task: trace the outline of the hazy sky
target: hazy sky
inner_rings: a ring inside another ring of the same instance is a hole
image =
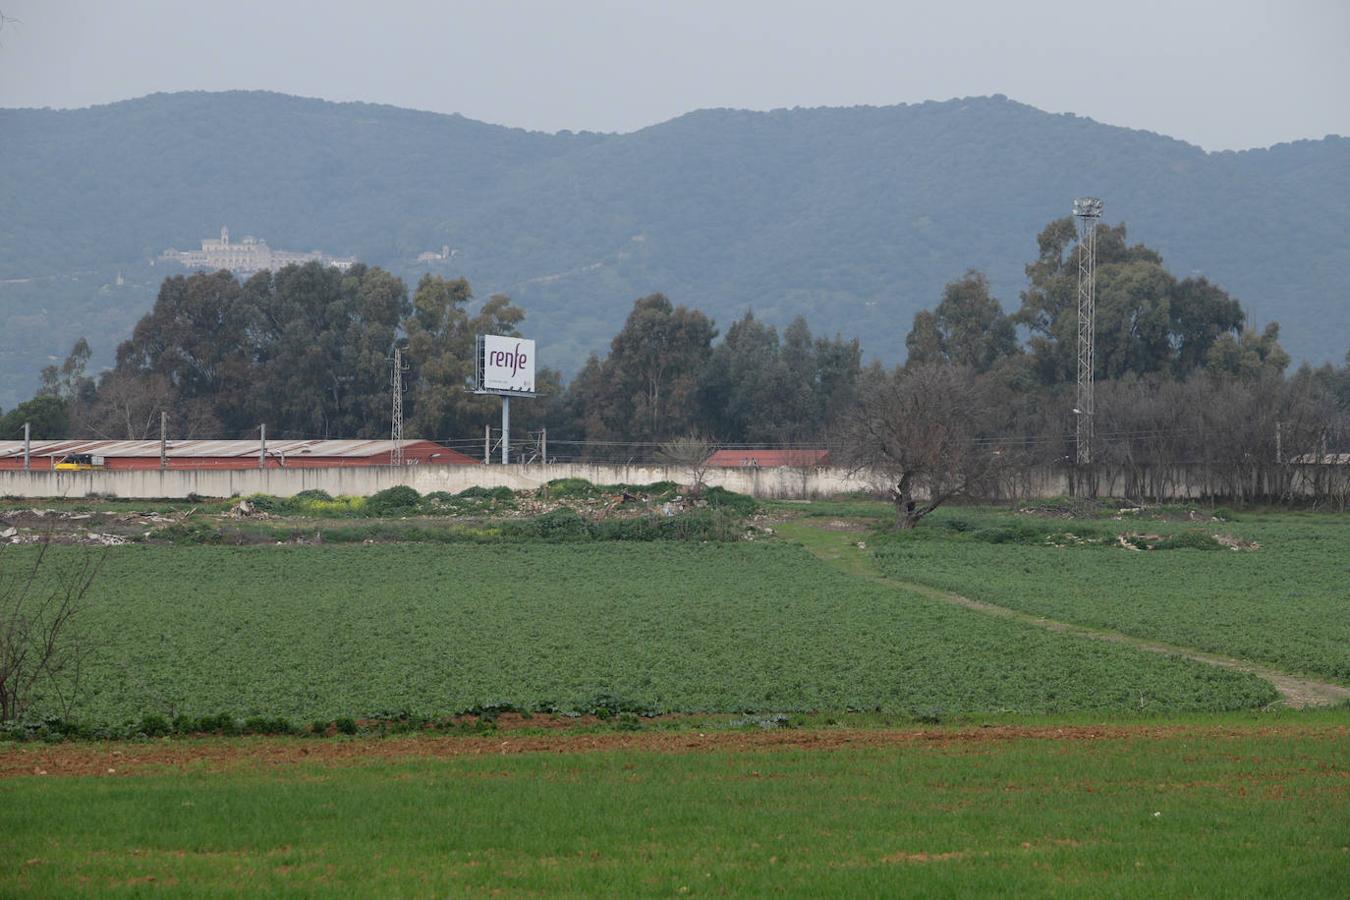
[[[480,3],[421,0],[311,0],[116,0],[0,0],[0,11],[11,20],[0,31],[0,106],[83,106],[176,89],[266,89],[329,99],[383,102],[535,129],[629,131],[702,107],[754,108],[897,103],[997,93],[1052,111],[1078,113],[1104,122],[1162,132],[1213,149],[1238,149],[1350,131],[1350,0],[1297,0],[1002,2],[843,0],[809,3],[780,0],[639,2],[486,0]]]

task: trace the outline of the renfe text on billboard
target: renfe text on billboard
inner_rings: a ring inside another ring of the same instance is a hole
[[[478,368],[479,372],[478,389],[482,391],[495,391],[532,394],[535,390],[535,341],[527,339],[488,335],[480,336]]]

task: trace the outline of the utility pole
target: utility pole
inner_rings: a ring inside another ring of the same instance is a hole
[[[543,464],[547,465],[548,461],[547,452],[547,429],[543,428],[541,431],[541,459]]]
[[[1091,465],[1094,424],[1095,331],[1094,327],[1095,309],[1096,228],[1103,211],[1103,200],[1091,197],[1081,197],[1074,200],[1073,214],[1077,221],[1079,233],[1077,303],[1078,315],[1076,417],[1076,463],[1081,466]]]
[[[391,465],[401,468],[404,464],[403,439],[403,394],[406,389],[404,382],[404,374],[411,367],[401,359],[401,347],[396,344],[393,351],[391,380],[392,396],[392,436],[393,448],[391,455]]]
[[[167,469],[167,412],[162,409],[160,417],[160,436],[159,467],[161,471]]]
[[[265,469],[266,453],[266,424],[260,424],[260,444],[258,465],[259,469]]]
[[[23,448],[23,469],[30,472],[31,431],[30,422],[25,422],[23,427],[24,431]]]
[[[394,356],[390,361],[393,372],[389,377],[389,384],[394,394],[393,425],[390,436],[394,439],[394,448],[389,457],[389,465],[401,467],[404,462],[404,391],[409,390],[404,381],[404,374],[410,367],[404,361],[404,348],[394,343]]]
[[[402,389],[403,385],[401,351],[399,347],[395,346],[392,364],[391,387],[392,392],[391,435],[393,446],[391,457],[391,464],[400,468],[403,464],[402,439],[403,429]]]

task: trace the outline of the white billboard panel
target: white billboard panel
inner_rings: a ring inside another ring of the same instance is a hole
[[[479,355],[479,390],[532,394],[535,390],[535,342],[529,339],[488,335],[480,336]]]

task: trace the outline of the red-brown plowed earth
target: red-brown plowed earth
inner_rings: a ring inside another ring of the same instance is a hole
[[[87,743],[18,745],[0,752],[0,777],[152,775],[175,771],[219,771],[243,768],[271,768],[301,763],[336,766],[423,759],[542,753],[571,753],[629,751],[657,753],[803,751],[824,751],[920,744],[934,746],[1022,740],[1074,742],[1135,739],[1152,740],[1189,736],[1211,740],[1276,735],[1343,741],[1350,737],[1350,727],[1127,726],[1002,726],[962,729],[849,729],[697,732],[686,731],[586,734],[499,734],[488,736],[411,736],[332,739],[260,737],[246,738],[183,738],[142,742]]]

